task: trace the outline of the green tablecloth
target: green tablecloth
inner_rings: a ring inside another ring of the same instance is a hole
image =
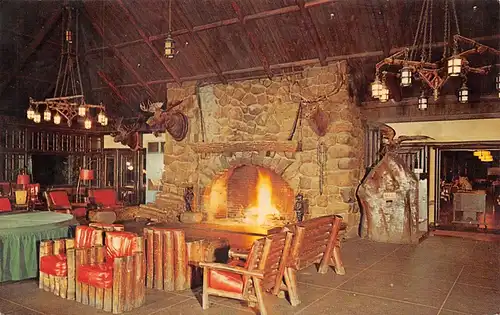
[[[13,280],[14,281],[37,277],[38,273],[38,248],[40,240],[56,239],[68,237],[68,228],[70,223],[73,219],[73,215],[50,212],[37,212],[33,213],[29,213],[5,215],[0,215],[0,282]]]

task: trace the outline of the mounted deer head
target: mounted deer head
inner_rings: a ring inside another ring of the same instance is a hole
[[[143,119],[140,117],[133,118],[132,121],[126,124],[123,121],[123,116],[114,121],[113,126],[115,131],[110,134],[113,138],[114,142],[129,146],[133,151],[138,151],[141,147],[140,135],[138,131],[140,130],[143,124]]]

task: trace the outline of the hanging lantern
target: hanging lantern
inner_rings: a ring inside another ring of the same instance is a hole
[[[428,109],[428,98],[423,91],[422,92],[418,99],[418,109],[423,111]]]
[[[27,117],[29,120],[33,120],[34,118],[35,112],[32,106],[30,105],[27,111]]]
[[[462,58],[461,58],[457,56],[453,56],[449,58],[447,63],[448,67],[448,75],[451,76],[459,76],[461,72],[462,62]]]
[[[105,116],[103,119],[103,121],[101,123],[102,126],[107,126],[108,122],[108,118]]]
[[[387,102],[389,99],[389,90],[384,83],[383,85],[382,83],[382,89],[381,87],[379,98],[380,102]]]
[[[84,122],[84,128],[87,129],[91,129],[92,127],[92,121],[87,117]]]
[[[85,106],[84,105],[80,105],[78,108],[78,115],[82,117],[84,117],[85,116],[87,111]]]
[[[72,31],[70,30],[66,30],[65,34],[65,38],[66,42],[71,43],[72,43]]]
[[[37,110],[34,114],[34,115],[33,119],[35,123],[40,123],[41,121],[41,115]]]
[[[44,112],[44,121],[50,121],[51,119],[51,112],[47,107],[46,110]]]
[[[371,83],[371,89],[372,97],[377,98],[381,97],[380,96],[381,90],[383,86],[382,85],[382,84],[378,78],[376,78],[374,82]]]
[[[54,124],[59,125],[61,121],[61,117],[59,113],[57,111],[53,118],[53,120]]]
[[[166,58],[171,59],[173,59],[175,55],[175,42],[171,36],[170,33],[165,40],[164,50],[164,54]]]
[[[102,123],[104,119],[104,117],[106,117],[103,111],[101,110],[98,115],[97,118],[98,122],[102,124]]]
[[[467,103],[468,101],[469,91],[465,83],[464,83],[460,89],[459,90],[458,95],[458,99],[460,103]]]
[[[408,67],[403,67],[401,70],[401,86],[406,87],[410,86],[412,82],[412,72],[410,68]]]

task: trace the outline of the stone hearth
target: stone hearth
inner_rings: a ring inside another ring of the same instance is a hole
[[[356,189],[363,171],[363,131],[359,108],[350,101],[347,89],[346,62],[340,62],[323,67],[318,66],[306,68],[301,74],[299,81],[304,97],[311,98],[327,94],[339,74],[346,80],[340,90],[321,105],[322,110],[328,115],[330,122],[326,135],[320,138],[312,130],[307,120],[303,120],[301,135],[297,131],[292,142],[288,140],[298,109],[298,102],[291,99],[289,91],[290,82],[281,77],[233,82],[226,85],[218,84],[205,86],[200,89],[202,114],[195,99],[195,83],[169,84],[169,99],[180,99],[190,94],[194,95],[179,108],[189,117],[189,130],[187,138],[177,143],[167,134],[165,147],[163,185],[162,191],[158,193],[154,207],[162,220],[173,221],[184,209],[183,193],[185,187],[193,186],[195,193],[195,210],[205,211],[204,195],[217,178],[237,167],[245,165],[259,167],[273,172],[286,182],[295,195],[300,191],[309,202],[309,211],[305,218],[333,214],[340,214],[351,228],[357,229],[359,218],[354,202]],[[327,155],[324,170],[323,194],[320,194],[320,168],[318,162],[318,145],[322,141]],[[204,134],[201,127],[201,116],[204,122]],[[299,140],[302,148],[297,148]]]

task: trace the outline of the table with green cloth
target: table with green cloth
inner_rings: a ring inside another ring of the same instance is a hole
[[[64,214],[52,212],[30,212],[32,213],[13,214],[0,216],[0,282],[9,281],[15,281],[37,277],[38,273],[38,248],[40,240],[58,239],[68,237],[70,223],[73,221],[73,216],[69,214]]]

